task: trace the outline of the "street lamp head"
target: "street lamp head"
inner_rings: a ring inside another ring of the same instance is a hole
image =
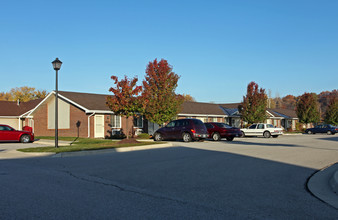
[[[57,57],[52,63],[53,65],[54,70],[60,70],[62,63]]]

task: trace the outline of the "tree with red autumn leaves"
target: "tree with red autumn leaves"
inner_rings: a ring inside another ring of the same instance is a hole
[[[146,74],[145,79],[143,82],[143,92],[142,96],[145,103],[145,107],[143,113],[146,119],[152,122],[162,125],[162,124],[171,120],[176,117],[178,113],[183,102],[183,97],[175,93],[175,89],[177,88],[177,82],[180,77],[172,71],[172,67],[168,64],[167,60],[162,59],[159,63],[156,58],[154,61],[149,63],[146,69]]]
[[[297,98],[294,96],[292,95],[288,95],[282,98],[282,105],[281,107],[285,109],[290,109],[294,110],[297,102]]]
[[[264,89],[260,88],[259,90],[258,84],[257,84],[253,81],[248,84],[247,88],[247,92],[246,96],[243,97],[243,103],[240,110],[242,117],[242,119],[250,124],[253,123],[262,122],[266,119],[267,97],[267,96]]]
[[[315,123],[319,122],[320,118],[319,108],[317,95],[314,93],[305,93],[301,96],[300,96],[296,106],[296,113],[301,123]]]
[[[136,86],[138,80],[137,77],[131,78],[133,79],[128,79],[127,76],[119,81],[117,76],[111,76],[111,79],[114,81],[115,87],[112,87],[108,90],[114,94],[113,96],[107,96],[107,105],[115,114],[124,116],[128,119],[129,117],[134,116],[138,113],[142,111],[143,102],[141,96],[138,95],[142,92],[142,86]],[[126,134],[127,140],[129,135],[128,123],[127,122],[126,130]]]

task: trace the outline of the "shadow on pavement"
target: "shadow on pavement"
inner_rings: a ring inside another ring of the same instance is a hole
[[[228,143],[235,144],[248,145],[265,146],[275,146],[292,147],[296,147],[299,145],[290,144],[274,143],[259,143],[255,142],[241,141],[235,139],[235,140],[230,142],[228,141],[222,140],[221,143]]]
[[[230,153],[176,146],[167,148],[119,153],[111,153],[78,157],[52,158],[38,158],[7,160],[0,161],[0,173],[9,173],[1,178],[0,194],[4,199],[0,200],[1,211],[8,213],[14,213],[19,218],[21,213],[25,218],[38,217],[35,213],[46,213],[42,211],[48,209],[48,213],[39,217],[43,219],[51,215],[57,219],[71,218],[77,213],[80,217],[94,216],[101,219],[110,217],[119,218],[159,218],[165,216],[169,218],[214,218],[218,219],[231,218],[246,219],[250,218],[261,219],[302,219],[306,218],[321,219],[338,219],[337,210],[315,198],[306,190],[307,179],[317,170],[305,167]],[[14,206],[5,206],[4,202],[30,207],[33,198],[39,211],[28,207],[24,212],[17,212]],[[80,216],[84,206],[91,208],[86,209],[86,215]],[[281,144],[264,143],[269,147]],[[70,213],[58,211],[70,209]],[[12,193],[20,194],[17,199]],[[251,144],[238,141],[237,144]],[[284,145],[291,148],[295,145]],[[59,209],[53,209],[56,204]],[[38,182],[39,188],[35,189]],[[236,141],[230,143],[236,144]]]

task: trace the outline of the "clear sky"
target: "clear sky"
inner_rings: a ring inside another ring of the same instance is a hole
[[[306,92],[319,92],[338,88],[338,0],[223,0],[219,1],[177,0],[164,1],[94,0],[60,0],[56,1],[40,0],[0,0],[0,91],[5,92],[15,87],[28,86],[41,90],[55,90],[55,73],[51,63],[57,56],[63,63],[59,76],[59,90],[67,91],[109,94],[108,90],[113,84],[110,75],[133,77],[137,75],[140,81],[144,80],[145,69],[149,61],[165,58],[173,67],[173,71],[181,76],[176,92],[192,95],[197,101],[223,103],[240,102],[245,94],[248,83],[254,81],[267,91],[271,89],[272,97],[277,94],[281,97],[289,94],[300,95]]]

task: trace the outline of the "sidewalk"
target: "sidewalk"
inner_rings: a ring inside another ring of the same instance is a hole
[[[338,209],[338,163],[336,163],[315,173],[309,180],[307,184],[308,188],[314,196],[323,201]]]

